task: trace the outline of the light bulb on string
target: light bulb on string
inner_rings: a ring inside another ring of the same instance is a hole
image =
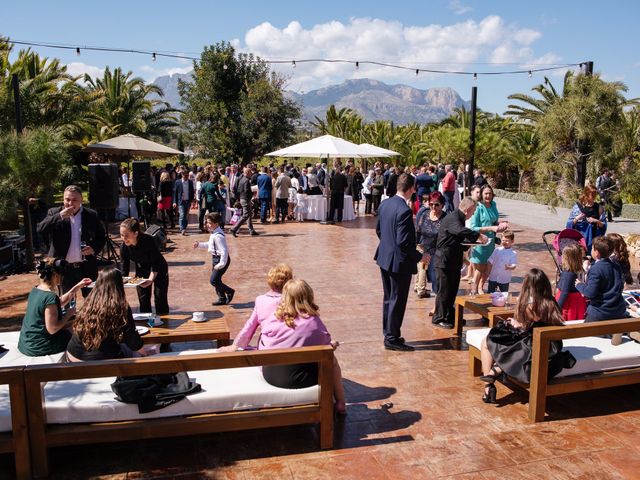
[[[531,78],[532,78],[532,73],[531,69],[528,73],[528,77]]]
[[[419,69],[416,69],[415,71],[415,75],[418,76],[419,74]]]
[[[155,63],[156,59],[156,54],[155,51],[152,55],[152,61],[154,61]]]
[[[359,62],[357,61],[356,60],[355,65],[356,70],[359,70]]]
[[[227,70],[228,68],[227,64],[225,62],[223,65],[223,70]]]
[[[78,46],[76,49],[76,55],[79,56],[80,56],[81,52],[80,53],[80,49]]]
[[[292,62],[292,68],[296,68],[296,62],[294,59]]]
[[[473,76],[473,80],[476,81],[477,79],[477,73],[474,73]]]

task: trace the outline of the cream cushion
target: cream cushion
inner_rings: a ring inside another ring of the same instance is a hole
[[[613,346],[610,339],[597,337],[584,337],[579,338],[563,340],[563,349],[569,351],[576,359],[576,363],[573,368],[562,370],[556,377],[564,377],[586,373],[636,367],[640,367],[640,344],[628,340],[617,346]],[[482,341],[488,334],[489,328],[466,330],[467,343],[480,350]]]
[[[116,400],[110,386],[115,379],[113,377],[67,381],[47,382],[44,391],[47,424],[58,424],[118,421],[152,418],[172,417],[205,413],[248,410],[262,408],[310,404],[319,402],[320,389],[318,385],[302,389],[283,389],[272,386],[264,380],[260,367],[246,367],[229,369],[195,371],[189,374],[190,378],[202,386],[202,392],[191,395],[172,405],[146,414],[139,414],[137,405],[123,403]],[[217,351],[212,349],[181,352],[177,355],[212,353]]]
[[[59,363],[64,361],[64,352],[52,355],[34,357],[23,355],[17,348],[20,332],[16,331],[13,332],[4,332],[0,333],[0,344],[9,351],[0,354],[0,367],[19,366]],[[9,389],[8,385],[0,385],[0,432],[8,432],[12,430],[10,401],[9,396]]]

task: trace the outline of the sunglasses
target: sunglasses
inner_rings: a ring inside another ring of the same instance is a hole
[[[428,205],[431,207],[441,206],[441,204],[439,203],[429,203]]]

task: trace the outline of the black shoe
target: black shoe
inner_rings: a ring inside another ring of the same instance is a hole
[[[257,231],[253,230],[250,233],[251,236],[256,236],[260,235]]]
[[[494,364],[491,368],[490,373],[479,377],[481,381],[487,382],[489,384],[493,384],[496,380],[504,382],[505,375],[501,368]]]
[[[482,401],[485,403],[489,403],[492,404],[496,403],[497,391],[496,387],[493,383],[489,383],[485,385],[485,392],[482,397]]]
[[[429,298],[431,297],[430,292],[426,291],[425,292],[419,293],[418,292],[417,297],[421,299],[424,298]]]
[[[454,327],[454,325],[453,324],[442,321],[440,321],[434,324],[434,325],[440,328],[447,329],[453,329]]]
[[[232,233],[232,234],[234,238],[237,238],[238,237],[237,232],[238,231],[236,231],[232,229],[232,230],[229,231]]]
[[[403,351],[407,352],[416,350],[411,346],[406,344],[399,341],[395,341],[393,342],[385,340],[384,345],[385,349],[389,350],[398,351]]]
[[[219,306],[227,304],[227,300],[224,298],[219,298],[219,299],[211,304],[214,306]]]
[[[227,294],[227,304],[230,304],[234,298],[235,290],[232,289],[231,293]]]

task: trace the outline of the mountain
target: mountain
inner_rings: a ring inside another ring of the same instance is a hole
[[[316,116],[323,118],[328,107],[333,104],[338,108],[349,108],[355,110],[367,121],[390,120],[397,124],[437,122],[451,115],[454,109],[463,106],[468,109],[470,103],[463,100],[456,91],[448,87],[432,88],[423,90],[401,84],[391,85],[373,79],[353,79],[302,94],[290,91],[285,93],[303,107],[303,120],[312,121]],[[164,90],[166,99],[173,107],[180,108],[180,99],[177,88],[179,79],[190,80],[191,73],[159,77],[153,82]]]

